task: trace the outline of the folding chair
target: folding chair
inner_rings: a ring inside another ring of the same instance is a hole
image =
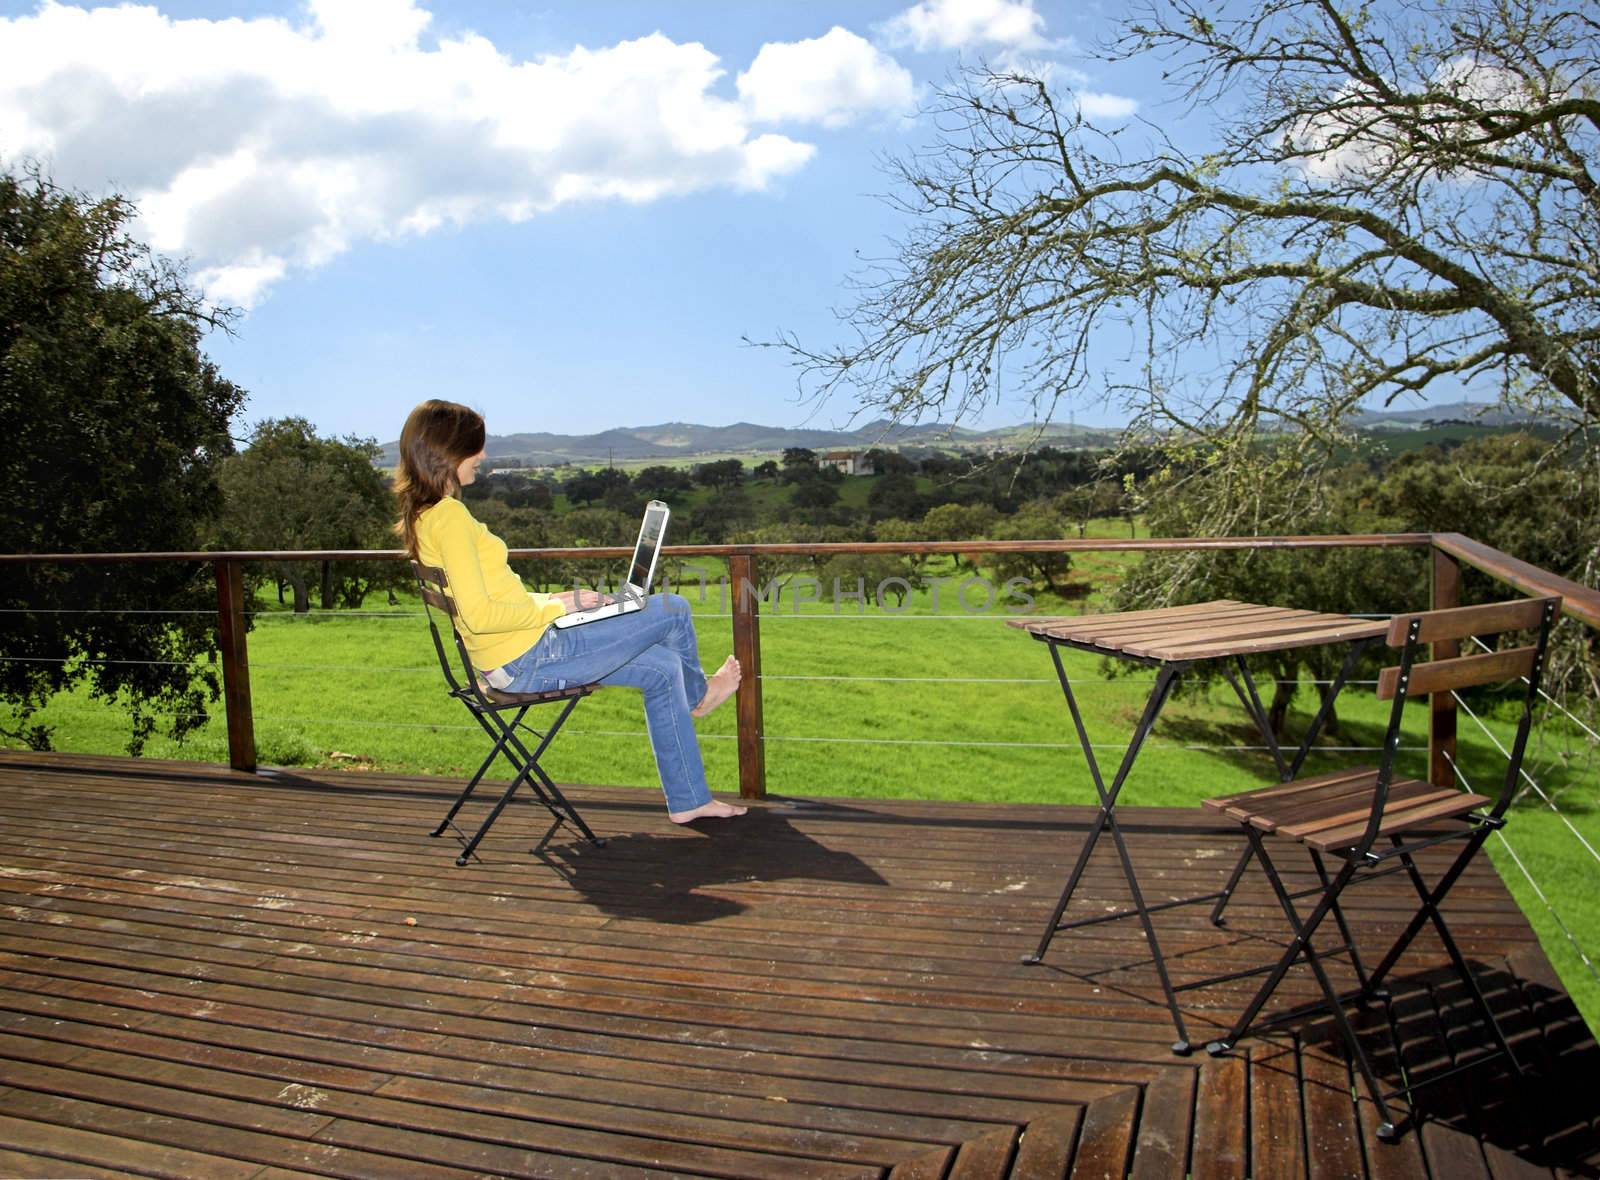
[[[455,863],[464,867],[473,856],[476,849],[521,785],[526,784],[556,821],[540,843],[541,848],[564,822],[573,824],[591,844],[602,848],[607,841],[596,836],[538,762],[580,700],[595,690],[596,685],[582,685],[544,693],[522,694],[498,691],[479,678],[456,626],[457,611],[444,569],[412,561],[435,648],[451,697],[462,702],[493,742],[491,750],[431,835],[438,838],[450,827],[465,844]],[[514,777],[470,839],[453,822],[497,758],[503,756],[514,767]],[[541,732],[523,723],[525,715],[536,705],[565,702],[554,722]],[[458,680],[432,611],[441,611],[449,620],[463,676]],[[535,736],[537,744],[531,752],[517,735],[519,727]]]
[[[1502,828],[1517,785],[1543,668],[1550,628],[1562,601],[1553,597],[1395,617],[1386,642],[1401,651],[1399,665],[1382,670],[1376,695],[1393,702],[1379,766],[1332,773],[1205,801],[1203,806],[1240,822],[1295,936],[1227,1035],[1207,1046],[1212,1055],[1225,1053],[1248,1032],[1290,967],[1302,957],[1311,969],[1380,1113],[1379,1138],[1391,1140],[1399,1135],[1387,1101],[1504,1053],[1517,1073],[1522,1069],[1449,929],[1439,905],[1491,833]],[[1357,1003],[1386,998],[1379,986],[1421,930],[1431,922],[1494,1041],[1494,1052],[1384,1092],[1323,965],[1325,958],[1348,951],[1359,985]],[[1498,798],[1396,776],[1393,768],[1407,699],[1520,678],[1526,682],[1523,708]],[[1370,974],[1364,968],[1339,902],[1347,886],[1400,871],[1407,873],[1419,900],[1415,915]],[[1268,838],[1302,844],[1309,850],[1320,885],[1291,896],[1269,852]],[[1535,644],[1479,655],[1455,656],[1454,640],[1528,630],[1538,633]],[[1451,866],[1430,886],[1418,869],[1416,853],[1458,839],[1464,842]],[[1344,945],[1319,951],[1312,940],[1330,914],[1344,937]],[[1418,661],[1424,643],[1447,644],[1448,658]],[[1295,897],[1316,897],[1307,915],[1296,909]],[[1324,856],[1344,862],[1330,876]]]

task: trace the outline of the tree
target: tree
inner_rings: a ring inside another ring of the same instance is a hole
[[[886,553],[837,554],[823,563],[818,573],[822,595],[840,609],[848,602],[857,601],[859,610],[885,606],[884,599],[892,597],[897,611],[903,607],[914,571],[910,562],[904,556]],[[850,597],[857,594],[863,596],[858,600]]]
[[[922,524],[925,535],[933,541],[959,541],[989,539],[996,534],[995,529],[1002,516],[994,508],[986,504],[945,503],[929,509],[923,517]],[[975,556],[965,557],[953,554],[954,565],[958,571],[965,567],[976,573],[978,569],[978,560]]]
[[[840,497],[837,485],[813,477],[798,482],[794,488],[789,503],[793,508],[808,512],[827,509],[838,503]]]
[[[633,487],[638,494],[647,498],[673,502],[680,500],[692,490],[693,484],[689,474],[682,469],[663,465],[652,465],[639,470],[633,478]]]
[[[816,473],[819,465],[816,452],[810,449],[801,447],[791,447],[784,450],[781,461],[785,479],[791,481],[803,480]]]
[[[921,518],[928,504],[917,488],[914,477],[904,474],[892,474],[875,478],[866,498],[871,519],[875,521],[896,517],[903,519]]]
[[[758,464],[752,471],[752,477],[756,479],[775,480],[780,476],[781,470],[777,462],[769,459]]]
[[[741,460],[734,458],[709,462],[697,465],[694,469],[694,479],[707,488],[728,488],[737,487],[742,481],[744,468]]]
[[[752,527],[756,522],[757,513],[748,493],[738,485],[716,490],[700,505],[691,511],[687,524],[690,537],[701,542],[712,544],[724,543],[733,532]]]
[[[1066,579],[1071,567],[1071,554],[1063,552],[1003,552],[992,555],[996,579],[1003,582],[1015,577],[1023,577],[1034,583],[1042,583],[1044,589],[1064,593],[1067,587]],[[1044,540],[1061,538],[1065,523],[1048,502],[1032,501],[1014,515],[1002,519],[992,531],[993,538],[1004,540]]]
[[[61,190],[43,177],[0,174],[0,436],[5,439],[4,478],[0,478],[0,552],[195,551],[221,505],[216,466],[233,449],[227,426],[245,396],[200,352],[201,335],[228,319],[190,288],[180,267],[155,255],[126,232],[136,210],[120,197],[93,199]],[[1,566],[0,693],[11,708],[15,727],[0,731],[35,748],[49,748],[51,731],[30,719],[54,694],[84,683],[95,697],[130,707],[129,753],[138,754],[161,716],[177,740],[206,722],[207,703],[217,698],[216,673],[196,661],[215,653],[215,589],[205,562],[115,565]]]
[[[610,467],[592,471],[580,470],[563,483],[563,490],[571,503],[585,505],[604,498],[616,488],[628,488],[631,482],[626,472]]]
[[[873,472],[878,475],[893,474],[913,474],[916,470],[916,465],[897,451],[880,448],[872,448],[865,453],[864,458],[871,467]]]
[[[1191,152],[1147,122],[1101,130],[1073,97],[1021,74],[972,71],[936,97],[937,145],[896,165],[897,202],[913,220],[896,259],[859,277],[857,302],[845,312],[853,343],[820,351],[780,337],[818,396],[841,390],[896,419],[962,420],[1002,395],[999,373],[1047,420],[1064,401],[1109,395],[1126,400],[1137,428],[1211,441],[1193,474],[1222,473],[1198,527],[1212,534],[1315,515],[1325,472],[1352,413],[1363,401],[1493,380],[1504,398],[1532,400],[1592,426],[1600,412],[1600,25],[1589,6],[1550,0],[1354,0],[1265,0],[1233,6],[1162,0],[1131,17],[1104,54],[1112,58],[1154,57],[1205,132],[1184,128]],[[1301,475],[1287,489],[1265,486],[1253,439],[1288,424]],[[1097,340],[1124,340],[1131,360],[1106,383]]]
[[[266,419],[256,427],[245,450],[223,462],[219,478],[226,497],[220,536],[225,547],[240,549],[358,549],[387,547],[395,514],[394,500],[374,462],[381,450],[375,440],[350,437],[340,440],[319,438],[313,425],[303,418]],[[402,567],[393,563],[323,561],[318,566],[321,608],[358,607],[369,589],[386,581],[404,581]],[[313,572],[304,561],[290,561],[268,565],[269,572],[292,587],[295,613],[309,611],[309,575]]]

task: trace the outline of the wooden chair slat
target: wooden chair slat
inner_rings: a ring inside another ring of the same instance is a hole
[[[1414,800],[1408,806],[1386,809],[1379,828],[1380,838],[1444,820],[1462,817],[1475,810],[1492,806],[1493,801],[1485,796],[1453,790],[1434,800]],[[1319,851],[1330,852],[1349,847],[1364,836],[1368,818],[1364,816],[1360,821],[1336,828],[1325,829],[1308,836],[1303,841],[1306,845]]]
[[[1247,800],[1259,800],[1265,802],[1278,798],[1289,797],[1302,792],[1316,790],[1328,785],[1344,781],[1375,777],[1377,770],[1371,767],[1359,767],[1329,772],[1322,775],[1300,779],[1270,787],[1253,789],[1202,801],[1202,806],[1214,811],[1225,811],[1230,807]]]
[[[1296,840],[1320,831],[1349,824],[1365,823],[1371,814],[1375,792],[1375,785],[1364,789],[1333,795],[1289,809],[1285,813],[1255,821],[1260,828],[1268,818],[1276,820],[1275,831]],[[1386,811],[1415,801],[1457,795],[1455,788],[1437,788],[1428,783],[1410,779],[1391,782],[1387,795]]]
[[[451,619],[456,618],[456,606],[453,600],[447,595],[425,584],[419,584],[420,592],[425,602],[432,607],[443,612]]]
[[[1241,804],[1226,813],[1265,831],[1277,831],[1286,826],[1326,816],[1352,806],[1351,801],[1364,810],[1369,810],[1377,776],[1376,772],[1364,778],[1328,787],[1320,791],[1256,806]]]
[[[413,560],[411,564],[414,571],[419,580],[438,589],[443,590],[448,588],[448,580],[445,572],[441,567],[431,566]]]
[[[1532,676],[1538,647],[1530,646],[1520,648],[1413,665],[1406,691],[1408,698],[1439,692]],[[1380,673],[1377,696],[1381,700],[1393,699],[1398,690],[1400,671],[1399,667],[1388,667]]]
[[[1398,647],[1405,643],[1412,621],[1421,619],[1417,642],[1433,642],[1519,630],[1530,630],[1540,625],[1546,604],[1553,601],[1559,603],[1559,598],[1537,598],[1396,616],[1391,620],[1386,642],[1391,646]]]

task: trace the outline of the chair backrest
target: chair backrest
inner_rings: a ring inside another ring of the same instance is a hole
[[[1559,596],[1395,616],[1387,634],[1387,644],[1401,651],[1400,664],[1381,671],[1377,691],[1378,698],[1393,701],[1379,778],[1381,797],[1392,779],[1404,704],[1410,698],[1521,679],[1525,684],[1523,708],[1508,760],[1506,776],[1492,814],[1498,818],[1508,807],[1515,792],[1543,672],[1550,630],[1563,604]],[[1470,637],[1480,638],[1491,650],[1480,654],[1452,655],[1424,662],[1419,659],[1425,644],[1451,644]],[[1491,638],[1514,632],[1533,632],[1535,642],[1497,651]],[[1375,835],[1378,800],[1371,832]]]
[[[448,577],[443,569],[413,560],[410,564],[416,576],[431,634],[443,675],[453,692],[460,692],[463,686],[452,667],[439,627],[432,612],[436,610],[444,614],[449,621],[448,625],[459,657],[466,684],[475,692],[479,692],[476,673],[466,648],[455,626],[457,607],[448,590]]]

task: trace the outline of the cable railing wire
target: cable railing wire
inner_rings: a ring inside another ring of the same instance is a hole
[[[1495,832],[1501,846],[1511,858],[1536,896],[1544,906],[1577,956],[1596,983],[1600,985],[1600,971],[1581,946],[1570,928],[1519,855],[1506,837],[1503,829]],[[1472,784],[1453,756],[1446,750],[1444,756],[1462,787],[1469,791],[1473,790]]]
[[[1561,811],[1554,801],[1525,769],[1519,767],[1519,774],[1562,822],[1596,861],[1600,864],[1600,854]],[[1471,717],[1500,753],[1510,759],[1510,754],[1472,709],[1462,700],[1459,693],[1452,691],[1452,695],[1459,706]],[[1526,795],[1526,791],[1518,791],[1513,799],[1514,803]]]
[[[1538,695],[1555,708],[1593,740],[1600,743],[1600,734],[1590,727],[1582,720],[1565,707],[1561,701],[1547,692],[1541,684],[1538,690]],[[1486,653],[1493,654],[1494,650],[1479,637],[1472,636],[1473,641]],[[1521,683],[1528,684],[1527,677],[1518,677]]]

